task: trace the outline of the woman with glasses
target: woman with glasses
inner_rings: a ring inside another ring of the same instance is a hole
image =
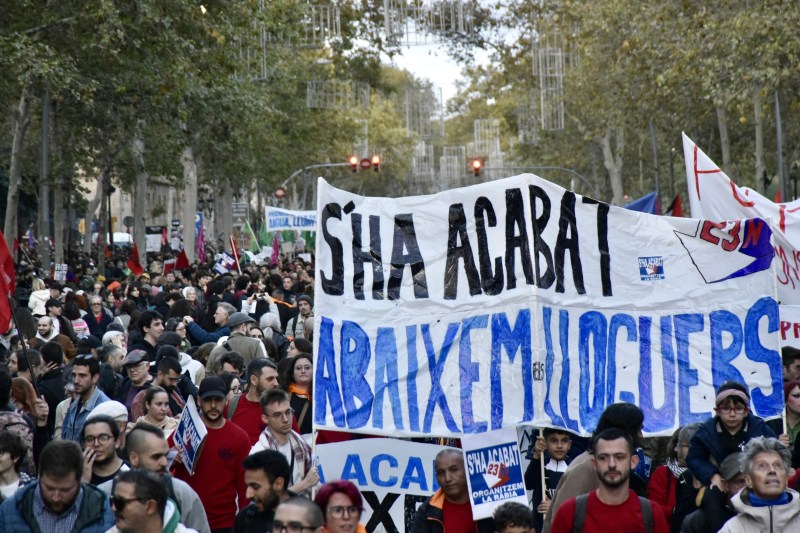
[[[359,521],[363,508],[363,502],[360,492],[354,484],[348,481],[338,480],[324,484],[318,491],[314,501],[320,508],[323,514],[326,533],[366,533],[366,529]]]
[[[187,337],[187,329],[181,318],[173,317],[167,320],[165,324],[165,331],[172,331],[178,334],[181,339],[181,344],[177,347],[179,352],[187,352],[192,347],[191,343]]]
[[[229,373],[225,372],[219,375],[226,387],[227,391],[226,400],[226,404],[231,401],[233,397],[241,393],[241,382],[239,378]]]
[[[296,414],[300,434],[305,435],[312,433],[312,395],[313,385],[312,381],[313,373],[311,353],[300,353],[291,359],[285,370],[281,380],[282,388],[289,394],[290,404]]]
[[[686,462],[696,479],[704,486],[715,487],[719,490],[725,492],[725,482],[717,467],[730,454],[740,452],[747,443],[755,437],[762,436],[775,438],[775,434],[763,420],[750,412],[750,396],[748,388],[740,383],[729,381],[719,387],[716,397],[716,416],[705,421],[691,439]],[[787,447],[789,444],[789,435],[782,434],[779,438]]]

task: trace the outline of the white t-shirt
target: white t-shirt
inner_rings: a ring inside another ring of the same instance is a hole
[[[19,478],[16,481],[10,484],[6,485],[0,485],[0,493],[2,493],[3,499],[7,499],[13,496],[19,487]]]
[[[294,465],[292,475],[293,480],[290,486],[299,483],[304,478],[303,465],[294,460]],[[288,463],[292,466],[293,451],[291,447],[291,441],[287,441],[287,443],[279,447],[278,451],[284,455]]]

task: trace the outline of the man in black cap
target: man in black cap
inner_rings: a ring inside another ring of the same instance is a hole
[[[144,350],[134,349],[128,353],[123,362],[123,367],[128,375],[119,386],[116,392],[116,400],[125,405],[130,414],[134,400],[139,392],[150,387],[152,377],[149,371],[150,365],[147,354]],[[133,422],[137,420],[130,415],[128,420]]]
[[[226,353],[235,351],[241,355],[244,360],[244,365],[246,366],[255,359],[267,357],[266,351],[263,344],[257,339],[248,336],[248,326],[256,321],[247,314],[242,312],[234,312],[229,317],[227,325],[230,329],[231,333],[224,342],[213,349],[210,354],[206,366],[206,370],[207,374],[215,374],[215,366],[220,358]]]
[[[223,411],[226,399],[227,389],[222,379],[216,376],[204,378],[199,387],[199,410],[208,432],[203,445],[203,451],[195,464],[194,473],[190,474],[181,463],[176,468],[175,477],[184,481],[196,491],[207,512],[211,531],[229,531],[233,527],[237,508],[244,509],[247,505],[247,491],[242,464],[250,450],[249,439],[246,432],[235,424],[227,422],[223,416]]]

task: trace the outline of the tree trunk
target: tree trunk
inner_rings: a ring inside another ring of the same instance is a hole
[[[99,206],[102,198],[102,185],[101,187],[102,178],[98,176],[98,182],[94,198],[88,203],[85,215],[84,234],[84,242],[83,247],[84,251],[87,255],[91,254],[91,248],[93,243],[92,238],[92,224],[95,212]]]
[[[138,249],[140,262],[146,269],[146,250],[145,237],[146,215],[146,193],[148,186],[149,177],[145,167],[144,152],[145,146],[142,131],[142,124],[140,120],[137,124],[134,138],[132,142],[132,153],[136,179],[133,200],[134,233],[133,234],[134,242]]]
[[[186,255],[191,264],[195,258],[195,221],[197,212],[198,178],[197,163],[192,145],[188,144],[183,150],[181,156],[181,163],[183,168],[184,186],[184,199],[181,220],[183,228],[183,244]]]
[[[104,169],[100,176],[98,187],[100,191],[100,208],[98,218],[98,253],[97,264],[98,274],[105,275],[105,270],[106,256],[105,252],[108,239],[108,205],[107,201],[110,182],[109,167],[107,163],[107,153],[104,159]]]
[[[217,238],[219,246],[217,250],[222,250],[231,251],[229,236],[232,228],[232,212],[233,192],[230,183],[223,183],[221,186],[220,195],[215,201],[215,209]]]
[[[53,197],[54,243],[54,263],[64,263],[64,255],[66,236],[64,231],[65,213],[64,207],[65,193],[68,189],[72,177],[68,174],[72,170],[67,170],[62,178],[61,182],[56,185],[53,190],[54,194]]]
[[[755,125],[755,184],[757,192],[764,194],[766,190],[766,184],[764,178],[764,162],[763,158],[764,150],[764,146],[763,133],[764,123],[762,111],[762,98],[761,87],[755,87],[753,94],[754,121]]]
[[[598,139],[603,155],[603,159],[604,165],[609,175],[612,192],[612,205],[622,205],[624,201],[624,188],[622,172],[623,165],[624,135],[624,130],[620,127],[609,127],[604,135]],[[616,141],[612,148],[612,134]]]
[[[25,135],[30,122],[29,109],[29,98],[28,89],[26,86],[22,92],[15,116],[15,123],[12,144],[6,212],[4,224],[4,235],[9,244],[13,244],[13,239],[18,236],[18,220],[17,215],[19,200],[19,186],[21,174],[21,161]]]
[[[730,143],[728,129],[728,123],[727,114],[725,106],[726,102],[724,100],[716,106],[716,109],[722,156],[722,169],[726,172],[731,172],[731,160]]]
[[[40,158],[39,193],[38,219],[40,238],[40,252],[43,270],[46,276],[50,271],[51,256],[50,237],[50,188],[49,184],[50,176],[50,122],[51,100],[49,87],[46,87],[42,100],[41,131]]]

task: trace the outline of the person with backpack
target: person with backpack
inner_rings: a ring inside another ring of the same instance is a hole
[[[627,432],[618,428],[608,428],[594,435],[590,447],[591,459],[599,484],[597,490],[567,500],[558,510],[550,530],[555,533],[583,532],[588,533],[605,533],[612,524],[615,530],[631,533],[667,533],[669,529],[661,508],[645,498],[639,497],[629,486],[630,475],[638,463],[638,457],[635,453],[633,437]]]

